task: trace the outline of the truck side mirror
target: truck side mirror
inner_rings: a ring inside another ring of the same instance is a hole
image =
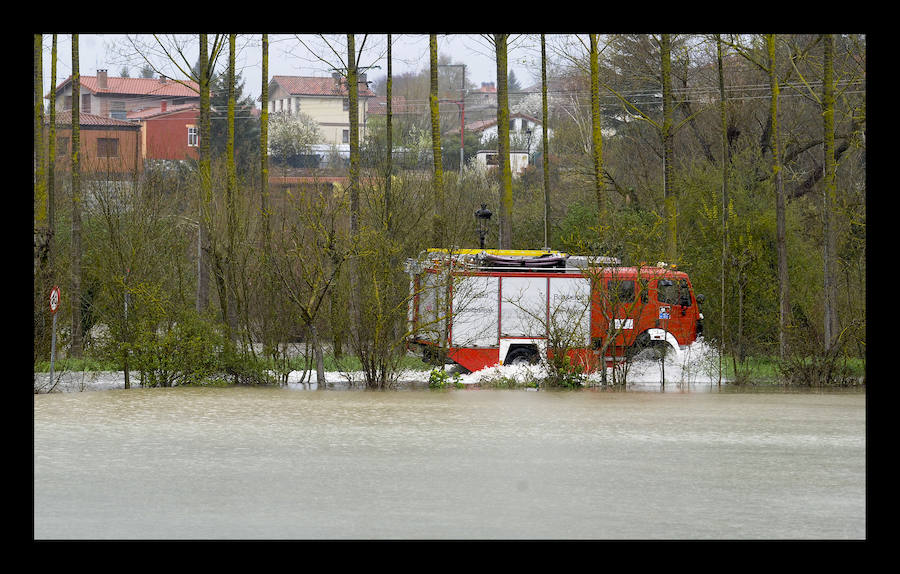
[[[698,304],[703,304],[705,300],[705,296],[702,294],[697,294],[696,297]]]

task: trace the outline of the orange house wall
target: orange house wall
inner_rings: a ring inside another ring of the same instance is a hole
[[[136,168],[139,172],[142,168],[140,132],[136,129],[123,130],[106,128],[99,129],[82,126],[80,130],[80,168],[83,173],[122,173],[133,172]],[[71,157],[72,135],[71,128],[56,126],[56,138],[67,138],[68,145],[66,150],[60,150],[57,145],[56,170],[67,170],[71,168]],[[98,142],[99,138],[109,138],[118,139],[118,157],[101,157],[97,156],[98,148]],[[45,130],[45,134],[50,133]]]
[[[143,126],[145,141],[145,159],[173,160],[198,159],[198,148],[194,146],[188,146],[188,125],[199,126],[199,112],[188,110],[145,120]]]

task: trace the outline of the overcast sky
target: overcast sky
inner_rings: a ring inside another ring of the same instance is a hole
[[[79,65],[81,75],[94,76],[97,69],[106,69],[110,77],[119,77],[123,66],[128,65],[130,77],[139,77],[141,62],[125,34],[80,34],[79,39]],[[486,39],[476,34],[438,36],[438,54],[451,56],[453,62],[466,64],[467,81],[478,86],[483,82],[496,82],[496,72],[492,48]],[[331,73],[326,62],[322,62],[300,43],[295,35],[269,34],[269,75],[327,76]],[[394,35],[392,54],[394,75],[427,69],[429,65],[429,43],[427,34]],[[237,67],[245,83],[244,94],[258,98],[261,92],[261,34],[238,36]],[[539,40],[519,35],[510,47],[507,67],[513,70],[520,84],[526,88],[539,79],[534,73],[540,61]],[[376,80],[386,75],[386,62],[384,58],[386,34],[371,34],[367,40],[360,66],[381,66],[368,71],[369,79]],[[56,77],[57,85],[71,74],[71,35],[59,33]],[[336,59],[319,38],[309,35],[301,35],[305,42],[323,59],[333,63]],[[45,94],[50,90],[50,75],[51,33],[43,36],[44,49],[43,70]],[[166,61],[164,56],[150,56],[152,60],[172,77],[185,78]],[[195,38],[183,34],[180,38],[191,38],[189,43],[191,63],[195,62],[198,51]],[[335,45],[346,49],[345,37],[334,35]],[[154,44],[152,35],[134,35],[142,42]],[[363,35],[358,33],[356,40],[358,50]],[[220,61],[227,64],[227,42],[226,51]]]

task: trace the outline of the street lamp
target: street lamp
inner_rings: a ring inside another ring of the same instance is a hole
[[[486,225],[492,216],[492,212],[488,210],[486,204],[482,203],[480,209],[475,211],[475,215],[478,219],[480,243],[480,249],[484,249],[485,247]]]

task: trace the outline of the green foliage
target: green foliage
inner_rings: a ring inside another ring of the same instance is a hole
[[[541,382],[542,386],[550,388],[560,388],[573,389],[585,387],[586,374],[584,368],[579,364],[573,362],[568,354],[564,353],[555,353],[547,359],[547,369],[548,375]]]
[[[464,384],[460,380],[460,375],[456,372],[451,373],[443,369],[435,368],[430,371],[428,386],[431,389],[463,388]]]
[[[322,142],[322,136],[318,124],[309,116],[303,113],[291,114],[283,112],[269,114],[268,144],[270,157],[274,162],[295,167],[305,167],[304,160],[309,157],[311,146]]]
[[[256,107],[252,96],[243,96],[244,82],[239,71],[235,79],[234,134],[234,146],[236,162],[244,166],[250,165],[259,160],[259,148],[260,122],[259,117],[251,111]],[[210,89],[211,120],[210,124],[212,133],[210,140],[212,156],[217,157],[223,156],[226,150],[228,97],[227,80],[227,70],[212,79]]]
[[[141,387],[165,387],[206,384],[222,371],[224,364],[222,354],[225,338],[212,322],[191,312],[186,312],[180,316],[178,321],[162,331],[144,330],[138,333],[133,343],[123,345],[123,349],[130,353],[136,370],[140,371]],[[236,365],[232,362],[229,366],[234,369]]]

